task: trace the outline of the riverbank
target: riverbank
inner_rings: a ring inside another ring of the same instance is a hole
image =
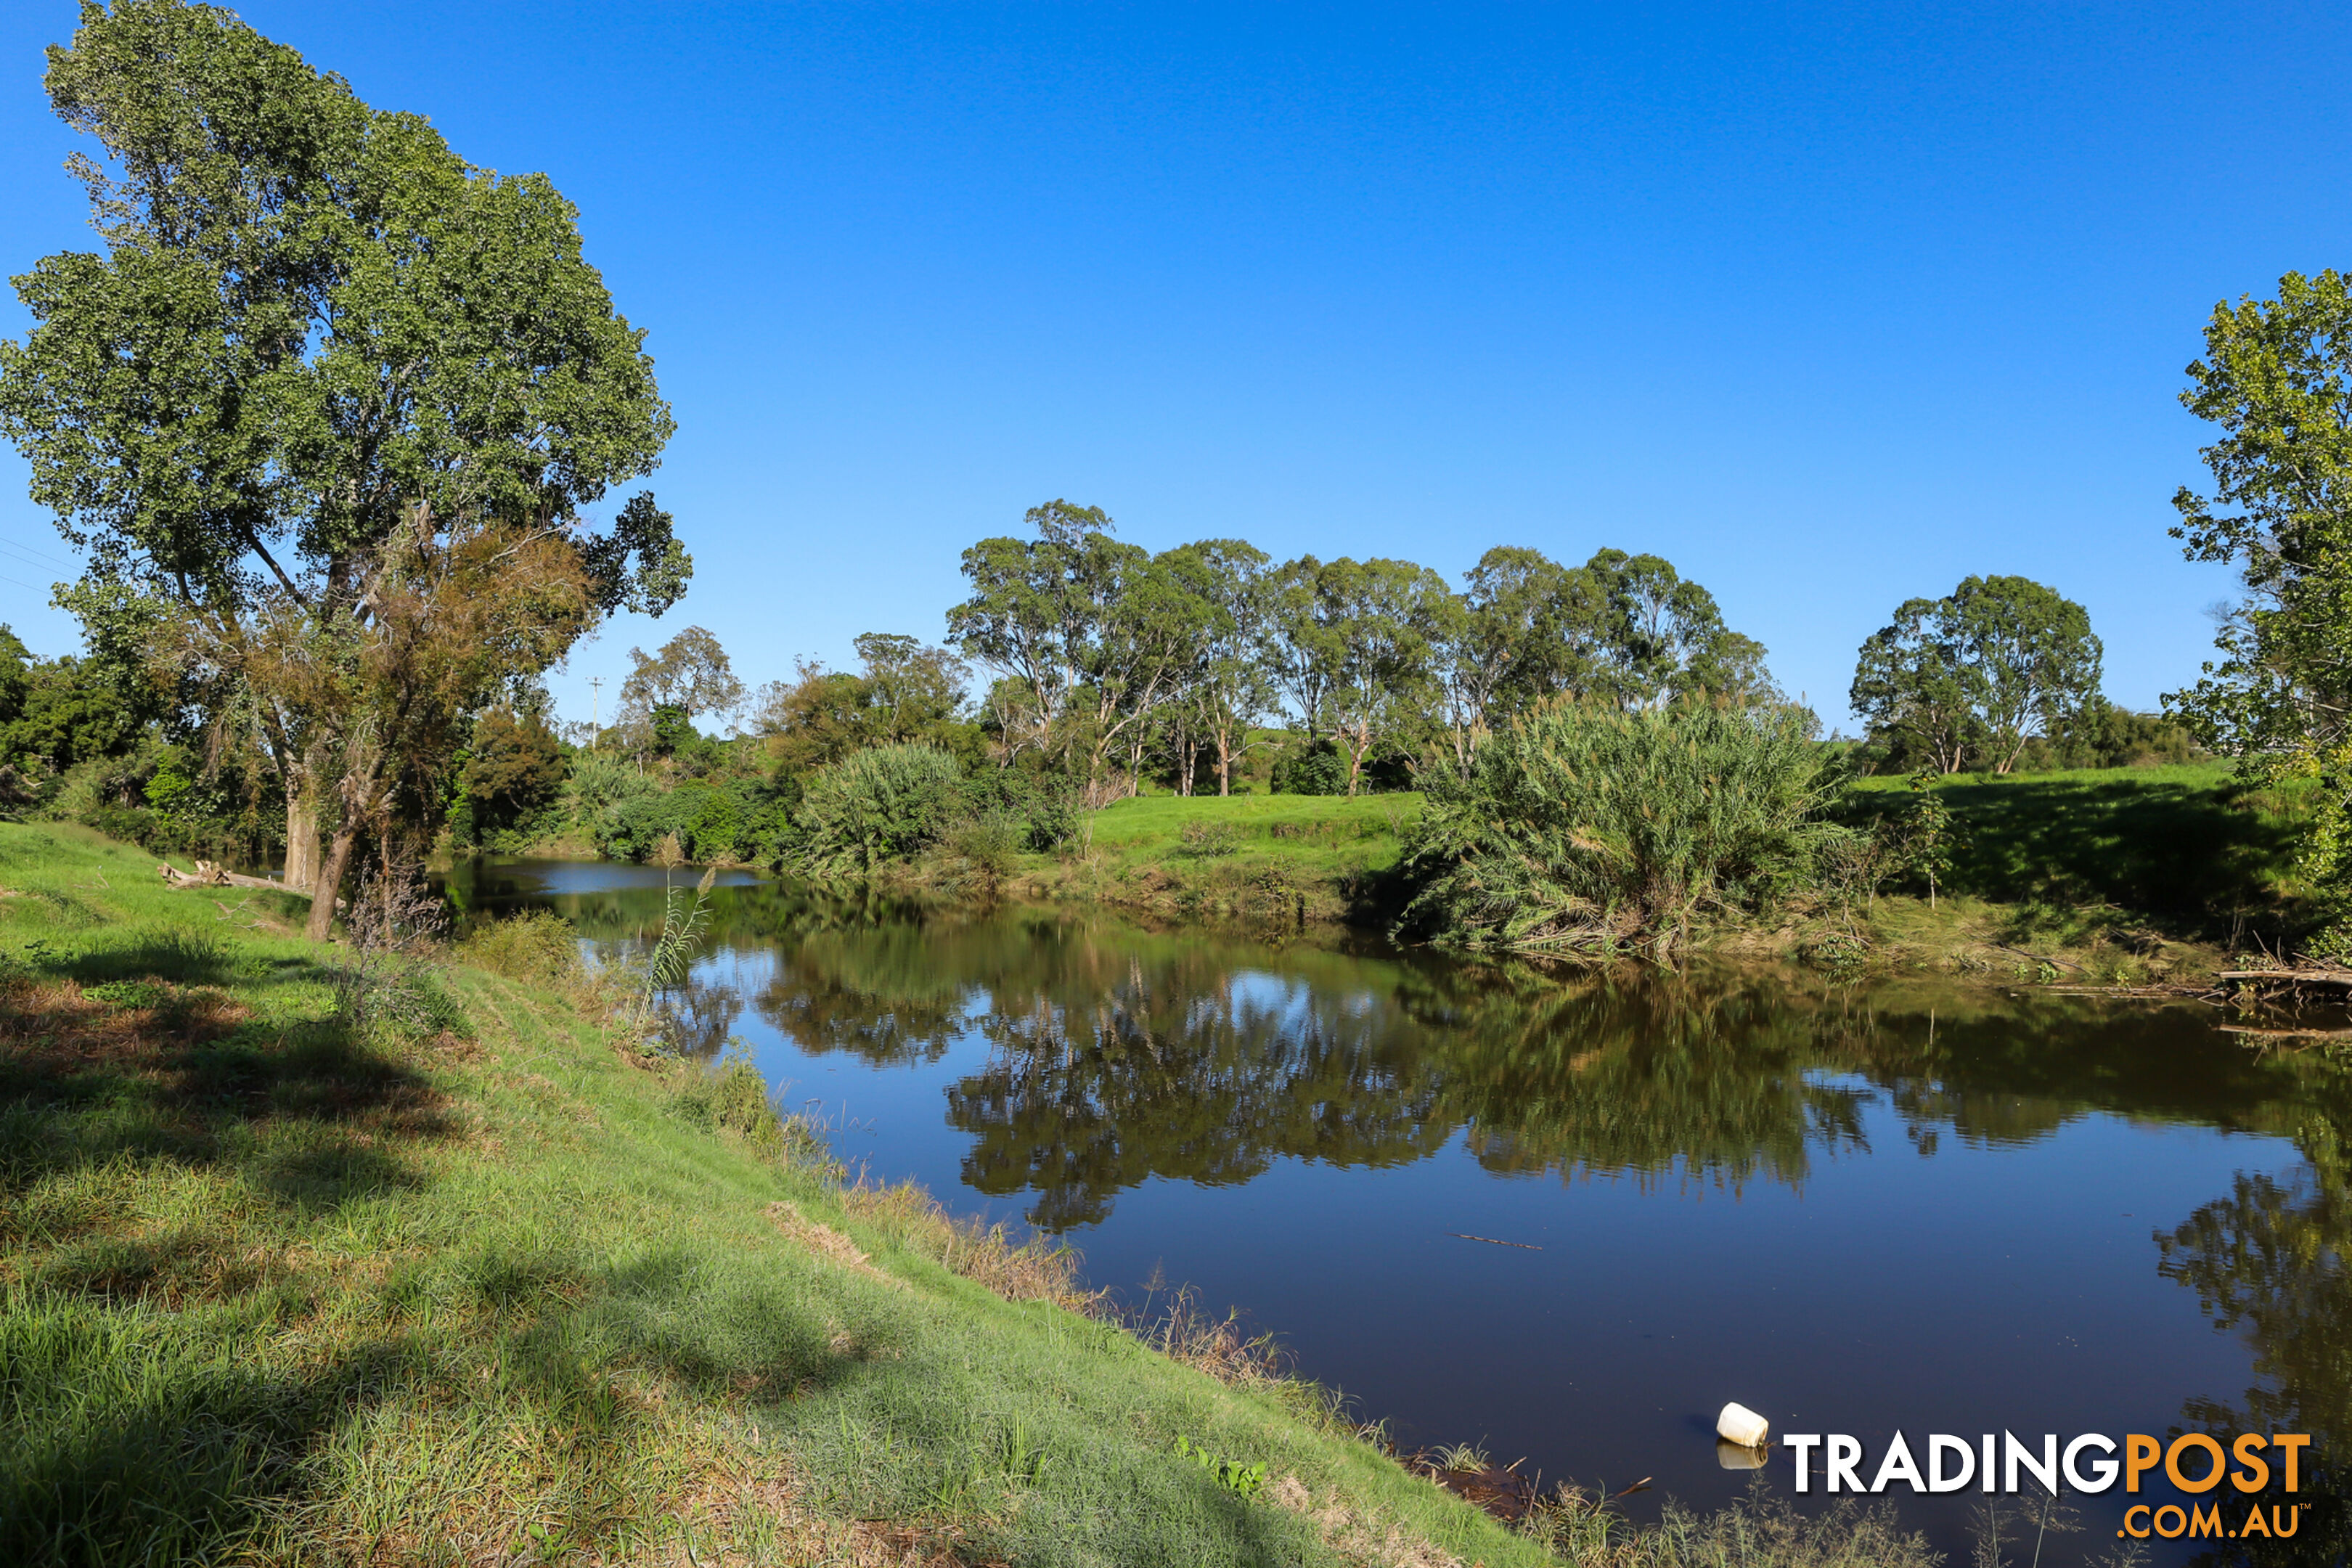
[[[1958,775],[1934,783],[1955,824],[1949,863],[1933,897],[1888,892],[1845,901],[1799,896],[1767,919],[1723,924],[1703,935],[1701,947],[1727,957],[1793,959],[1833,969],[2116,985],[2203,984],[2242,956],[2276,947],[2278,931],[2295,926],[2304,892],[2291,869],[2302,805],[2292,791],[2243,789],[2224,761],[2191,764],[2011,776]],[[1096,903],[1155,920],[1386,925],[1402,901],[1395,868],[1422,805],[1416,794],[1353,798],[1283,795],[1136,797],[1094,814],[1090,840],[1060,856],[1024,856],[988,875],[948,854],[908,868],[908,883],[965,896],[982,889],[1025,900]],[[1907,779],[1862,781],[1863,796],[1910,790]]]
[[[621,1047],[601,996],[566,971],[567,943],[504,938],[428,963],[363,962],[290,935],[298,902],[282,894],[167,891],[147,855],[73,829],[0,825],[0,1357],[11,1370],[0,1418],[0,1556],[26,1563],[142,1561],[1087,1563],[1549,1563],[1550,1552],[1400,1467],[1307,1387],[1278,1379],[1211,1325],[1160,1322],[1157,1349],[1087,1301],[1051,1255],[948,1224],[919,1193],[845,1188],[813,1138],[777,1119],[755,1074],[643,1061]],[[1611,1544],[1607,1561],[1677,1561],[1670,1533]],[[1744,1512],[1679,1538],[1771,1529]],[[1782,1522],[1791,1562],[1821,1533]]]

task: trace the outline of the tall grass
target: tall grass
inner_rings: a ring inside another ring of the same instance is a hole
[[[1403,873],[1412,891],[1400,926],[1448,944],[1486,949],[1668,952],[1686,944],[1696,924],[1708,915],[1765,905],[1806,872],[1814,830],[1808,818],[1827,794],[1818,751],[1805,737],[1799,714],[1694,704],[1633,713],[1562,700],[1544,706],[1483,741],[1465,767],[1441,766],[1425,780],[1423,813],[1407,844]]]

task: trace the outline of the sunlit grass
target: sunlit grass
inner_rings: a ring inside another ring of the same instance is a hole
[[[746,1127],[731,1089],[626,1055],[559,978],[515,978],[453,962],[441,977],[466,1029],[355,1036],[336,1009],[334,955],[286,934],[299,905],[274,893],[223,900],[155,886],[151,858],[67,831],[0,825],[0,1548],[7,1563],[319,1562],[867,1562],[940,1552],[1033,1563],[1349,1562],[1390,1539],[1496,1565],[1542,1561],[1540,1548],[1412,1478],[1286,1383],[1219,1375],[1160,1353],[1087,1305],[1064,1257],[1017,1237],[954,1225],[918,1194],[843,1191],[822,1165]],[[1267,1470],[1265,1494],[1245,1500],[1172,1454],[1178,1436]],[[523,977],[549,973],[545,932],[481,950]]]

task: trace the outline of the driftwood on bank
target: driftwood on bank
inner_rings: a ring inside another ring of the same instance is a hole
[[[198,859],[194,873],[183,872],[166,863],[158,865],[158,872],[166,885],[177,889],[201,889],[225,886],[278,891],[307,899],[312,896],[308,889],[291,887],[277,880],[232,872],[214,862]]]
[[[2312,988],[2352,990],[2352,969],[2317,969],[2265,968],[2221,972],[2218,978],[2223,985],[2232,987],[2266,987],[2284,986],[2291,989]]]

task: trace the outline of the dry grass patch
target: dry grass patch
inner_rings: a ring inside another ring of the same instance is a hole
[[[791,1201],[778,1201],[766,1207],[767,1217],[782,1234],[811,1251],[844,1268],[898,1289],[908,1289],[905,1282],[875,1267],[867,1257],[845,1234],[808,1217]]]
[[[1076,1250],[1035,1235],[1017,1239],[1009,1225],[956,1218],[922,1189],[910,1184],[881,1185],[861,1182],[843,1191],[844,1205],[851,1215],[881,1226],[903,1245],[1010,1301],[1047,1301],[1080,1313],[1095,1314],[1104,1300],[1103,1293],[1085,1289],[1080,1282],[1081,1258]]]
[[[20,979],[0,984],[0,1049],[36,1072],[68,1075],[103,1066],[143,1072],[163,1067],[167,1055],[229,1035],[250,1018],[250,1009],[226,992],[208,986],[185,987],[152,977],[87,987],[71,980],[32,981]]]

